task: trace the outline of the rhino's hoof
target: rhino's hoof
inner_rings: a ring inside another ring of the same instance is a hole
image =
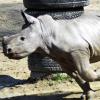
[[[80,100],[86,100],[86,95],[84,94],[82,94],[80,98],[82,99]]]
[[[91,90],[86,93],[83,93],[81,96],[81,100],[94,100],[95,94],[95,92]]]
[[[86,94],[86,100],[94,100],[95,94],[95,92],[91,90]]]

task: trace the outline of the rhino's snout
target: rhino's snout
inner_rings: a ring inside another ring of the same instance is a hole
[[[11,48],[7,48],[7,50],[6,50],[8,55],[13,53]]]
[[[10,48],[7,46],[7,42],[8,36],[4,36],[2,40],[3,52],[5,55],[9,55],[13,53],[12,50],[12,48]]]
[[[5,36],[2,38],[2,42],[3,52],[5,55],[7,50],[6,49],[6,43],[7,45],[6,40],[7,37]]]
[[[3,51],[4,55],[11,59],[16,59],[17,60],[22,58],[26,56],[27,55],[26,52],[25,53],[23,49],[20,45],[19,47],[17,46],[18,47],[14,46],[16,47],[12,46],[13,45],[9,42],[11,41],[11,37],[8,37],[6,36],[2,38],[2,43]],[[24,38],[21,39],[24,40]],[[13,42],[12,41],[12,43],[13,43]]]
[[[15,55],[16,57],[17,55],[17,53],[14,53],[12,48],[8,47],[7,44],[2,43],[3,45],[3,51],[4,55],[11,59],[15,59]],[[16,59],[20,59],[18,57]]]

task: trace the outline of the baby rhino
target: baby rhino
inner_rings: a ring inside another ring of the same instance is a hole
[[[28,23],[28,26],[19,33],[16,34],[8,37],[9,36],[5,36],[2,41],[4,54],[11,59],[20,59],[25,57],[29,55],[34,52],[38,52],[47,54],[49,56],[56,61],[61,65],[62,69],[66,71],[66,73],[76,80],[76,81],[82,89],[84,95],[82,96],[83,98],[85,94],[86,99],[89,100],[93,98],[93,95],[92,95],[94,91],[90,88],[89,82],[95,81],[99,81],[100,79],[100,71],[99,69],[94,71],[91,67],[91,64],[89,63],[95,62],[100,60],[100,18],[97,16],[91,16],[83,14],[81,17],[75,19],[69,20],[54,20],[51,16],[47,15],[43,15],[36,18],[24,12],[22,12],[23,17],[26,23]]]

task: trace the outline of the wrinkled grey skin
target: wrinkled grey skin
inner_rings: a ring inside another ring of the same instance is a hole
[[[24,18],[25,22],[28,22],[30,25],[19,33],[15,35],[13,35],[9,37],[5,36],[3,39],[3,44],[4,54],[10,58],[13,59],[20,59],[25,57],[34,52],[46,53],[47,55],[51,57],[55,60],[61,65],[63,70],[65,70],[67,74],[74,78],[81,88],[82,88],[87,99],[88,100],[92,99],[92,94],[93,92],[90,87],[88,82],[97,81],[99,81],[100,79],[100,70],[97,70],[95,71],[91,69],[91,64],[89,63],[95,62],[100,60],[100,18],[97,16],[93,16],[85,15],[85,14],[80,17],[76,19],[70,20],[57,20],[55,21],[51,16],[47,15],[40,16],[37,18],[35,18],[25,13],[22,13]]]

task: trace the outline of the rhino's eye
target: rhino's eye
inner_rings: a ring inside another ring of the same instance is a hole
[[[20,37],[20,40],[23,41],[25,40],[25,37]]]

